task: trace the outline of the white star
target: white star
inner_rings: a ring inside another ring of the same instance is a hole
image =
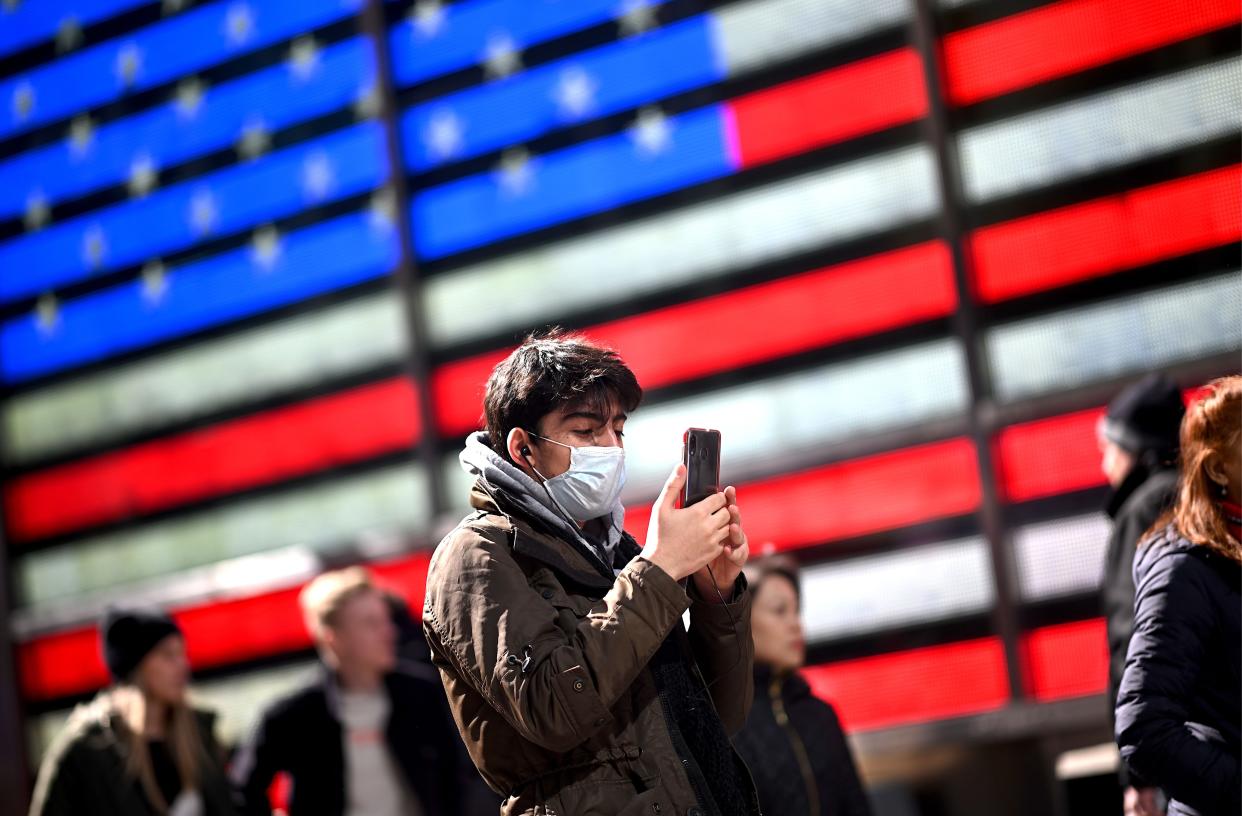
[[[35,89],[28,80],[21,80],[14,90],[11,104],[14,115],[18,122],[24,122],[33,110],[35,105]]]
[[[94,142],[95,131],[93,122],[89,115],[84,114],[74,118],[71,123],[68,133],[68,139],[71,156],[76,160],[83,158],[90,150]]]
[[[321,201],[329,195],[335,183],[335,170],[327,153],[321,150],[316,150],[306,157],[303,163],[301,175],[301,182],[304,196],[312,201]]]
[[[174,94],[174,104],[178,117],[185,121],[191,121],[196,118],[203,105],[206,89],[204,83],[197,78],[192,77],[179,81]]]
[[[359,89],[355,99],[354,108],[355,118],[361,120],[374,118],[378,116],[381,110],[381,99],[379,86],[375,82]]]
[[[162,14],[166,16],[182,10],[184,8],[186,0],[163,0],[162,5]]]
[[[169,287],[166,268],[158,259],[145,264],[141,272],[142,280],[142,297],[148,306],[156,307],[161,304]]]
[[[598,84],[591,75],[579,66],[572,66],[562,70],[554,95],[561,114],[565,119],[578,120],[587,115],[595,106],[595,96],[598,89]]]
[[[250,37],[254,29],[254,17],[253,12],[249,4],[245,2],[235,2],[229,7],[226,17],[225,32],[228,43],[234,46],[244,45]]]
[[[24,225],[28,231],[36,231],[46,224],[50,218],[50,205],[41,188],[35,188],[27,195],[24,217]]]
[[[434,111],[424,131],[424,142],[429,158],[438,162],[453,158],[461,151],[463,143],[463,125],[460,118],[452,108],[442,107]]]
[[[261,228],[255,232],[252,240],[251,255],[252,262],[265,271],[270,271],[279,260],[283,249],[280,234],[275,228],[269,225]]]
[[[638,150],[646,156],[653,157],[665,152],[670,145],[672,136],[671,132],[672,128],[666,116],[659,109],[651,107],[640,110],[637,118],[630,130],[630,136]]]
[[[369,224],[373,230],[384,232],[389,230],[395,225],[397,207],[395,194],[390,188],[386,187],[376,192],[371,198],[369,206]]]
[[[218,206],[216,198],[210,188],[203,186],[196,189],[191,198],[189,210],[189,222],[196,235],[202,236],[210,233],[214,230],[218,220]]]
[[[83,235],[82,248],[82,259],[89,268],[97,268],[101,265],[107,250],[106,236],[101,226],[97,223],[91,225]]]
[[[658,24],[657,19],[658,9],[647,0],[624,0],[620,8],[617,19],[618,26],[623,36],[630,36],[640,34],[653,28]]]
[[[528,193],[534,182],[534,170],[530,153],[523,148],[514,148],[504,152],[497,169],[498,180],[502,193],[510,197],[520,197]]]
[[[124,86],[128,87],[133,85],[142,68],[143,58],[143,53],[136,43],[130,41],[121,47],[117,53],[114,69],[118,81]]]
[[[489,78],[499,79],[512,75],[522,68],[521,55],[514,40],[508,33],[503,31],[491,34],[488,39],[483,58],[485,73]]]
[[[61,20],[58,27],[55,40],[57,53],[64,53],[73,50],[81,43],[83,35],[81,25],[76,16],[70,15]]]
[[[56,334],[60,326],[60,313],[58,301],[54,294],[48,293],[41,296],[37,302],[34,316],[38,330],[43,337],[47,338]]]
[[[13,12],[21,5],[21,0],[3,0],[2,4],[0,4],[0,9],[5,15]]]
[[[144,150],[135,155],[130,166],[128,188],[130,195],[134,197],[144,197],[158,184],[158,169],[154,161],[148,152]]]
[[[289,67],[295,79],[299,82],[306,82],[316,74],[320,64],[320,47],[313,36],[306,36],[295,40],[290,48],[289,57]]]
[[[238,141],[236,148],[238,153],[243,159],[252,160],[260,156],[270,148],[271,140],[270,132],[261,117],[251,117],[243,127],[241,136]]]
[[[444,25],[446,15],[441,0],[419,0],[414,5],[409,16],[410,23],[415,34],[419,39],[426,40],[432,39],[439,34]]]

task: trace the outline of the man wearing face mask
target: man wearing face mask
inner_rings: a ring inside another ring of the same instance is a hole
[[[623,530],[624,423],[643,395],[633,374],[616,353],[578,337],[554,333],[529,339],[493,370],[484,395],[486,430],[470,436],[460,461],[475,478],[470,498],[474,510],[437,548],[429,570],[423,625],[456,722],[473,760],[490,786],[505,797],[501,814],[642,814],[646,816],[751,816],[759,813],[751,777],[729,741],[746,720],[753,693],[750,603],[741,571],[749,552],[733,487],[684,509],[675,505],[686,475],[676,466],[654,506],[643,546]],[[689,631],[680,624],[689,609]]]

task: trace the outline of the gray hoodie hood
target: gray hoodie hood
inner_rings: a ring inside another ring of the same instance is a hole
[[[488,489],[500,491],[525,514],[564,538],[581,542],[607,566],[610,573],[615,571],[613,564],[616,548],[623,534],[624,508],[619,501],[612,507],[606,542],[598,542],[583,534],[576,524],[572,524],[553,502],[546,488],[493,450],[486,431],[478,431],[469,436],[459,458],[464,471],[482,479]]]

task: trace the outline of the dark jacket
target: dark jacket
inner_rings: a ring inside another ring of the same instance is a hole
[[[150,804],[139,781],[129,775],[126,769],[128,750],[125,726],[119,715],[97,702],[77,708],[44,757],[30,810],[31,816],[153,816],[159,812]],[[202,798],[206,816],[231,816],[235,813],[222,763],[223,754],[214,735],[215,714],[196,710],[203,752],[204,762],[200,772],[199,792]]]
[[[733,740],[754,778],[763,812],[769,816],[870,816],[870,806],[857,773],[849,747],[833,707],[813,695],[807,682],[798,674],[775,675],[766,666],[757,666],[755,674],[755,700],[745,726]]]
[[[1116,711],[1116,735],[1122,758],[1140,777],[1162,788],[1170,798],[1170,814],[1237,815],[1242,809],[1242,566],[1206,548],[1189,543],[1169,526],[1141,549],[1135,564],[1137,595],[1134,633],[1129,648]]]
[[[276,773],[286,772],[291,782],[288,806],[289,816],[341,816],[346,810],[344,735],[339,716],[339,689],[328,669],[322,668],[312,682],[267,707],[247,742],[239,751],[231,769],[241,813],[267,816],[272,813],[267,791]],[[443,710],[443,694],[436,681],[405,671],[389,673],[384,682],[391,706],[385,737],[391,757],[403,773],[406,783],[426,814],[458,814],[459,766],[455,732]]]
[[[475,763],[494,790],[507,794],[503,814],[726,816],[758,814],[751,778],[727,738],[743,725],[752,698],[750,600],[741,577],[729,605],[708,604],[642,557],[632,537],[622,536],[616,549],[616,576],[577,542],[564,541],[526,517],[501,493],[494,499],[480,481],[470,496],[476,511],[444,539],[431,560],[423,623],[459,729]],[[689,633],[680,623],[689,608]]]
[[[1160,467],[1152,471],[1142,464],[1136,464],[1122,483],[1111,494],[1105,510],[1114,523],[1106,552],[1101,594],[1101,601],[1106,622],[1109,653],[1109,713],[1114,711],[1131,634],[1133,630],[1135,593],[1133,573],[1134,557],[1140,541],[1164,511],[1171,507],[1176,496],[1177,470],[1171,467]],[[1121,772],[1121,783],[1143,788],[1145,781],[1131,776],[1123,764]]]

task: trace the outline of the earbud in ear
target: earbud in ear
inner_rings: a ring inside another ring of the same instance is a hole
[[[524,456],[530,456],[531,452],[528,446],[524,446],[520,449],[520,453]]]

